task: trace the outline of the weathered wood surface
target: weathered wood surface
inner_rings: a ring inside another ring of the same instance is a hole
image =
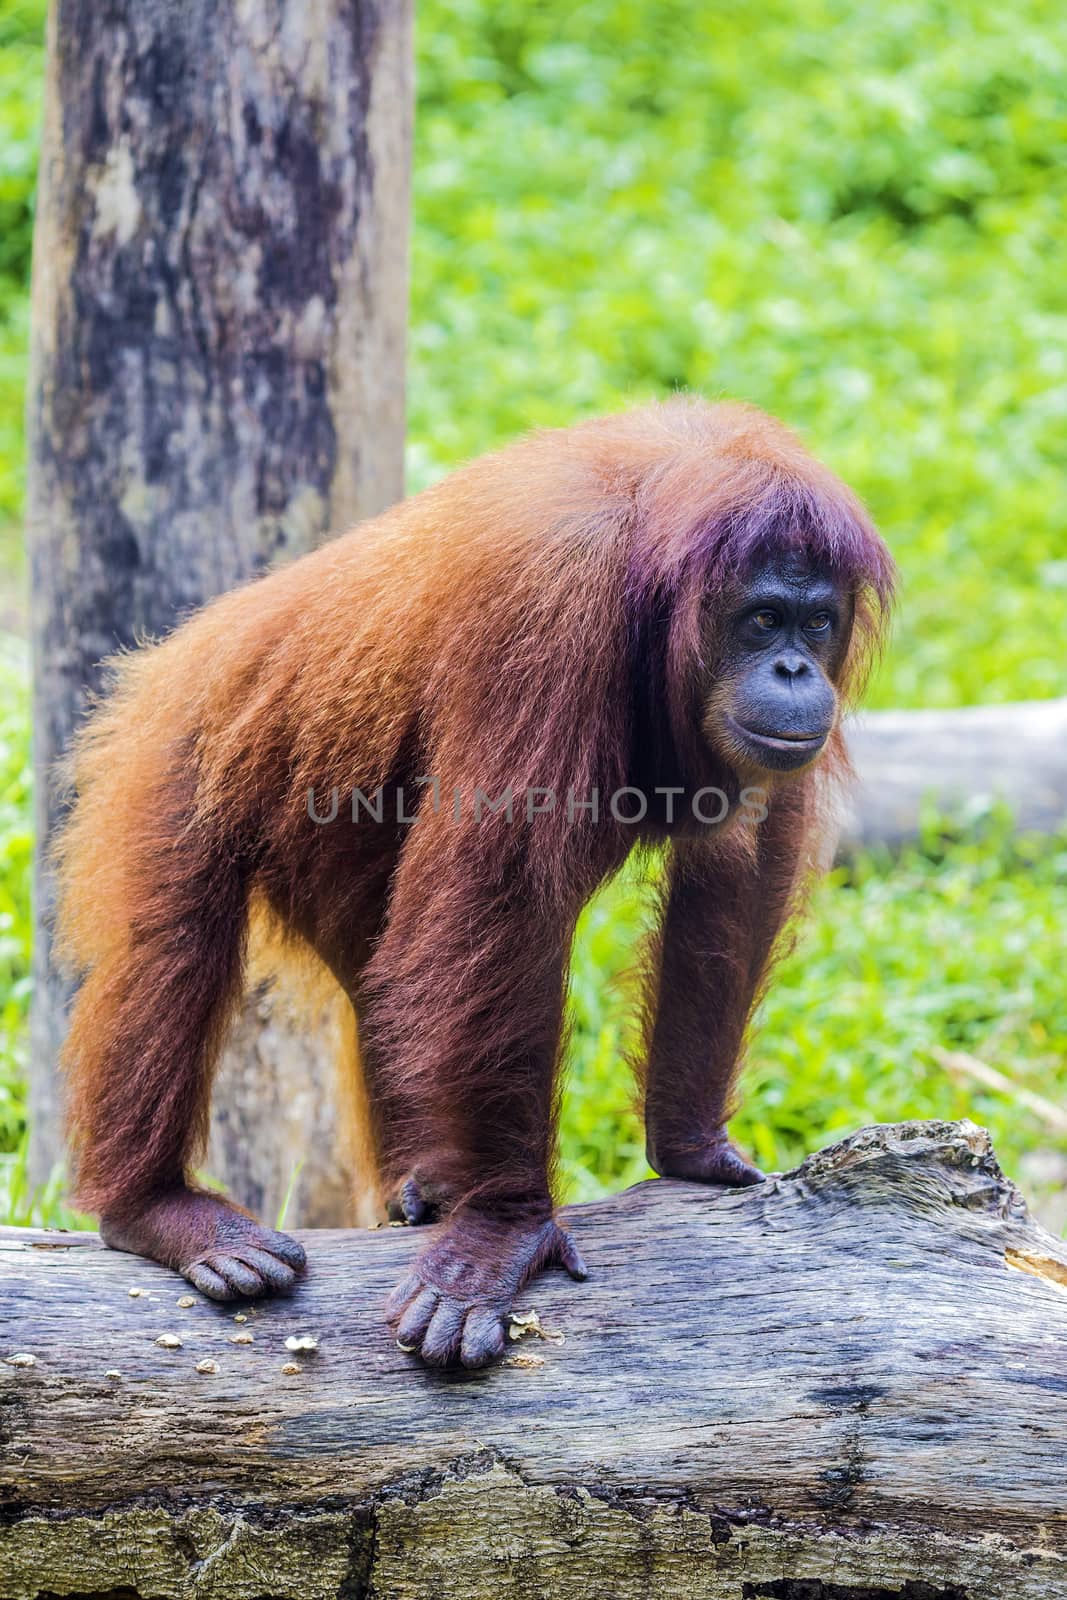
[[[1019,1192],[1000,1175],[986,1133],[970,1124],[917,1123],[864,1131],[755,1190],[726,1192],[660,1181],[570,1213],[593,1277],[581,1286],[555,1275],[536,1282],[524,1299],[566,1343],[523,1339],[503,1368],[481,1375],[430,1374],[398,1350],[378,1318],[383,1295],[421,1242],[413,1230],[309,1234],[310,1275],[292,1300],[263,1305],[245,1324],[202,1300],[182,1310],[177,1276],[102,1248],[95,1237],[7,1231],[0,1236],[4,1352],[36,1355],[34,1367],[0,1367],[0,1593],[8,1600],[48,1596],[207,1597],[213,1600],[535,1600],[660,1600],[1034,1600],[1067,1595],[1067,1249],[1030,1220]],[[286,1335],[316,1333],[321,1349],[284,1376]],[[179,1334],[181,1349],[158,1348],[162,1333]],[[246,1347],[228,1342],[242,1325],[254,1335]],[[216,1376],[195,1372],[203,1357],[218,1360]]]
[[[839,848],[847,852],[859,845],[885,844],[895,847],[918,835],[924,807],[932,803],[940,813],[967,819],[997,800],[1008,804],[1020,829],[1049,832],[1067,823],[1067,698],[1053,700],[950,710],[887,711],[862,713],[849,723],[847,738],[858,782],[842,800]]]
[[[230,0],[54,0],[49,9],[45,108],[34,250],[29,428],[28,533],[31,556],[37,859],[31,1179],[43,1182],[62,1150],[55,1069],[68,991],[48,958],[51,893],[46,851],[61,808],[53,770],[99,681],[99,661],[144,636],[165,633],[184,612],[394,501],[402,492],[408,212],[412,98],[411,0]],[[289,1215],[308,1224],[344,1221],[349,1187],[337,1149],[326,1060],[279,1012],[262,1026],[263,996],[247,1005],[220,1080],[210,1168],[238,1197],[275,1215],[294,1171],[300,1169]],[[305,1115],[272,1117],[273,1105],[302,1106]]]

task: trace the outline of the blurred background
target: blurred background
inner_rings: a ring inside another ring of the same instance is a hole
[[[416,17],[417,69],[408,387],[408,489],[534,424],[556,424],[682,388],[747,399],[784,417],[866,499],[901,565],[899,622],[869,700],[878,707],[955,707],[1064,696],[1067,686],[1067,14],[1039,0],[768,1],[763,7],[661,0],[583,0],[583,5],[421,0]],[[843,1132],[870,1121],[967,1114],[991,1127],[1002,1160],[1055,1228],[1067,1223],[1067,979],[1067,834],[1022,835],[993,807],[951,826],[934,816],[904,852],[863,855],[830,873],[759,1015],[735,1134],[765,1167],[784,1167]],[[30,256],[43,68],[43,4],[0,0],[0,1221],[66,1220],[61,1177],[31,1185],[25,1163],[31,852],[28,666],[22,519]],[[634,874],[588,909],[574,959],[569,1091],[563,1129],[562,1178],[567,1198],[588,1198],[646,1175],[642,1137],[620,1061],[633,1029],[632,958],[647,906]],[[945,1064],[961,1054],[997,1070],[1000,1084]]]

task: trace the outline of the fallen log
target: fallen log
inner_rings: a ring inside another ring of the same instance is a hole
[[[924,807],[931,806],[937,813],[967,819],[997,800],[1009,807],[1020,830],[1051,832],[1067,822],[1067,698],[1055,700],[957,709],[867,712],[850,721],[846,736],[858,782],[843,799],[838,823],[840,852],[881,843],[895,848],[919,833]]]
[[[724,1191],[659,1180],[570,1213],[593,1276],[585,1285],[544,1277],[524,1297],[552,1338],[526,1332],[501,1368],[478,1375],[429,1373],[400,1351],[380,1322],[381,1299],[421,1242],[412,1230],[307,1233],[310,1273],[293,1298],[235,1311],[193,1298],[175,1274],[103,1248],[95,1236],[11,1229],[0,1232],[4,1359],[0,1363],[0,1594],[8,1600],[96,1596],[98,1600],[486,1600],[490,1597],[619,1600],[1035,1600],[1067,1595],[1067,1248],[1030,1220],[1022,1196],[1001,1174],[985,1131],[963,1121],[868,1128],[751,1191]],[[291,1354],[286,1337],[315,1336],[318,1350]]]

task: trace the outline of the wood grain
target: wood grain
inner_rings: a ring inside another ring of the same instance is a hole
[[[718,1191],[662,1180],[569,1213],[593,1277],[582,1286],[555,1275],[534,1283],[524,1299],[565,1342],[524,1337],[502,1368],[480,1375],[430,1374],[398,1350],[379,1318],[382,1298],[421,1242],[413,1230],[306,1233],[311,1268],[297,1294],[234,1319],[233,1308],[177,1305],[187,1286],[164,1269],[102,1249],[95,1236],[7,1230],[0,1234],[5,1356],[33,1353],[32,1368],[0,1364],[0,1593],[8,1600],[90,1594],[292,1600],[359,1596],[393,1600],[682,1595],[700,1600],[881,1600],[1018,1600],[1067,1594],[1067,1249],[1030,1220],[1022,1196],[1001,1174],[985,1133],[971,1124],[915,1123],[865,1130],[752,1191]],[[292,1358],[284,1339],[305,1332],[319,1337],[318,1353]],[[203,1357],[218,1361],[217,1376],[195,1372]],[[154,1343],[165,1332],[182,1338],[176,1351]]]

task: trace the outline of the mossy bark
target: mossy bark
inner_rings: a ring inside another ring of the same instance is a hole
[[[402,490],[407,252],[412,91],[410,0],[53,0],[49,20],[45,110],[34,256],[28,531],[31,556],[37,842],[32,1181],[43,1181],[62,1151],[55,1064],[68,994],[49,957],[52,898],[46,853],[63,807],[55,772],[109,654],[169,630],[184,613],[398,498]],[[264,1044],[260,996],[247,1010],[221,1084],[213,1167],[239,1198],[273,1212],[299,1162],[303,1164],[289,1218],[310,1224],[345,1220],[346,1193],[335,1144],[330,1088],[320,1061],[277,1017]]]

